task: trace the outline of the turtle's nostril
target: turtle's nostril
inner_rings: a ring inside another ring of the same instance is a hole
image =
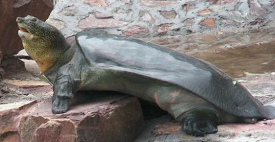
[[[18,23],[22,21],[24,19],[21,17],[17,17],[16,19],[16,23],[17,21]]]

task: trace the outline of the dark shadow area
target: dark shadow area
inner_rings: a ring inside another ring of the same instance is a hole
[[[160,117],[164,115],[168,115],[168,112],[165,111],[159,108],[156,104],[149,102],[145,100],[139,99],[143,113],[144,118],[145,122],[152,119]]]
[[[75,107],[88,103],[95,102],[99,102],[104,100],[108,100],[111,98],[115,98],[115,100],[109,103],[112,104],[113,104],[124,99],[126,99],[133,96],[117,92],[109,91],[79,91],[72,100],[70,105],[72,110]],[[159,108],[156,104],[149,102],[145,100],[139,99],[140,104],[143,112],[144,120],[146,121],[163,116],[168,114],[167,112]]]

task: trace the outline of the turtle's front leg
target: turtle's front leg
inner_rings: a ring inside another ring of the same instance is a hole
[[[53,88],[54,92],[52,100],[52,111],[54,114],[58,114],[66,112],[68,110],[70,101],[74,96],[73,91],[73,83],[69,75],[60,75],[62,76],[58,76],[55,83]]]

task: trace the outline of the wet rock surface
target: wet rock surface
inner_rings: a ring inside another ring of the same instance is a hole
[[[23,49],[21,41],[17,34],[18,29],[15,20],[18,16],[21,16],[32,15],[39,18],[43,20],[47,19],[50,13],[53,8],[53,0],[45,0],[41,1],[31,0],[18,0],[14,1],[10,0],[2,0],[0,3],[0,17],[1,21],[0,28],[0,58],[0,62],[1,64],[1,59],[6,56],[15,54],[22,49]]]
[[[73,142],[77,141],[86,142],[94,141],[101,142],[114,142],[112,141],[122,142],[133,141],[136,136],[140,133],[143,125],[143,118],[141,108],[137,98],[127,96],[113,93],[103,93],[105,94],[93,92],[82,94],[77,94],[71,105],[71,109],[67,113],[53,115],[51,111],[51,100],[49,99],[38,101],[22,102],[12,107],[8,107],[4,105],[0,105],[0,108],[6,108],[0,111],[0,138],[1,142],[39,142],[43,141],[48,142],[66,142],[70,141]]]

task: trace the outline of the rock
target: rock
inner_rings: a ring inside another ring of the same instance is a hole
[[[47,20],[47,23],[61,30],[64,28],[65,28],[65,23],[62,21],[56,20],[54,19],[50,19],[52,20]]]
[[[215,20],[214,18],[206,18],[200,22],[201,27],[202,26],[211,27],[216,27]]]
[[[175,1],[171,0],[173,1],[169,1],[155,0],[140,0],[141,3],[146,6],[151,7],[164,6],[174,4],[177,2]]]
[[[167,32],[171,26],[172,25],[168,23],[166,24],[162,24],[158,26],[156,31],[157,31],[158,34],[163,34]]]
[[[122,142],[133,141],[134,139],[141,130],[144,122],[141,108],[137,98],[118,94],[98,93],[95,92],[91,93],[79,93],[73,101],[69,111],[62,114],[52,114],[51,109],[51,100],[33,101],[15,108],[7,109],[0,111],[0,140],[6,142],[16,142],[20,140],[22,142],[69,142],[67,141],[74,142],[78,141],[81,142],[88,142],[92,141],[101,142],[114,142],[112,141]]]
[[[66,7],[60,12],[66,16],[75,16],[76,13],[78,13],[78,9],[76,7],[72,6],[68,6]],[[53,18],[52,20],[54,20]]]
[[[183,10],[187,12],[190,10],[197,8],[196,5],[197,5],[196,1],[188,1],[181,6],[182,10]]]
[[[233,0],[207,0],[207,2],[209,2],[213,4],[229,4],[235,1]]]
[[[84,19],[79,22],[79,27],[83,29],[88,28],[101,28],[105,27],[103,28],[119,27],[127,24],[127,22],[119,20],[111,19],[113,18],[109,19],[99,19],[95,18],[92,14],[90,15],[88,15],[90,16]]]
[[[140,26],[135,26],[137,25],[133,26],[132,26],[123,31],[123,34],[127,36],[141,35],[148,34],[149,30],[147,28]]]
[[[244,17],[248,15],[249,13],[249,9],[250,11],[249,7],[248,2],[242,2],[238,8],[239,11],[243,13],[242,14]]]
[[[222,22],[220,23],[230,26],[234,26],[240,24],[238,23],[234,20],[230,19],[225,19],[220,21]]]
[[[7,0],[4,0],[0,2],[0,17],[1,21],[0,28],[0,44],[0,52],[2,52],[2,57],[0,57],[0,61],[4,56],[15,54],[23,48],[22,45],[21,40],[18,36],[17,33],[18,29],[17,25],[15,21],[16,17],[21,16],[32,15],[42,20],[46,20],[50,13],[53,8],[52,0],[45,0],[41,1],[31,0],[18,0],[14,1],[10,0],[6,1]]]
[[[49,92],[51,91],[51,87],[50,84],[47,83],[42,81],[38,81],[32,80],[28,81],[16,80],[4,79],[3,82],[4,83],[10,88],[11,88],[15,89],[19,91],[23,94],[28,94],[32,92],[32,93],[37,92]]]
[[[194,19],[188,18],[186,19],[182,22],[184,25],[193,25],[195,23]]]
[[[147,11],[141,11],[139,12],[140,20],[143,21],[144,21],[148,23],[150,27],[152,27],[156,20],[151,16],[153,15],[149,15],[151,14]]]
[[[143,21],[151,21],[152,20],[152,16],[147,12],[143,11],[140,11],[140,16]]]
[[[81,0],[84,2],[89,4],[93,6],[97,6],[102,7],[108,6],[105,0]]]
[[[4,69],[7,70],[11,71],[14,70],[20,69],[24,69],[24,62],[15,57],[10,57],[5,59],[4,59],[1,64]]]
[[[170,122],[166,123],[156,125],[153,131],[154,134],[157,135],[170,134],[172,133],[181,131],[181,125],[179,123],[175,123]]]
[[[250,0],[248,1],[250,9],[250,14],[253,15],[254,15],[261,18],[265,16],[266,14],[264,8],[262,8],[260,3],[259,3],[255,0]]]
[[[173,10],[169,11],[159,11],[161,15],[167,19],[172,19],[176,17],[177,13]]]
[[[110,14],[106,13],[97,12],[93,15],[95,15],[95,18],[100,19],[105,19],[112,18],[114,17]]]
[[[206,10],[202,10],[198,12],[198,15],[202,16],[207,15],[213,14],[212,13],[212,11],[208,9],[204,9]]]

